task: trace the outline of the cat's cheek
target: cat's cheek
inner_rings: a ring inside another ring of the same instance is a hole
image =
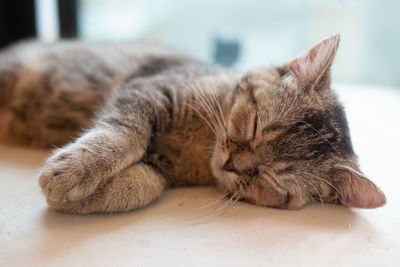
[[[223,192],[229,191],[232,187],[230,186],[237,175],[233,174],[234,173],[229,173],[223,170],[223,167],[225,163],[228,159],[229,155],[220,151],[219,151],[217,147],[214,152],[210,163],[212,172],[216,180],[216,184],[219,190]]]
[[[214,148],[213,154],[211,159],[210,166],[212,170],[213,175],[218,179],[223,177],[225,172],[223,169],[223,167],[225,163],[228,159],[229,158],[229,154],[222,151],[217,147]]]
[[[222,159],[215,153],[214,153],[211,160],[210,165],[212,172],[214,176],[217,180],[218,181],[222,175],[221,163]]]

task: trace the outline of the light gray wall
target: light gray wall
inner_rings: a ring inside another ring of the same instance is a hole
[[[142,38],[163,42],[181,49],[204,60],[211,61],[215,51],[214,43],[215,37],[219,36],[228,40],[238,40],[241,44],[241,56],[234,67],[238,69],[248,69],[254,67],[280,63],[286,61],[308,49],[321,39],[335,33],[341,34],[342,40],[333,70],[334,80],[339,81],[400,86],[400,13],[400,1],[396,0],[340,0],[333,1],[313,0],[309,1],[238,0],[234,1],[220,0],[164,0],[120,0],[116,1],[96,0],[81,0],[80,29],[82,38],[90,40],[106,40],[123,41]]]

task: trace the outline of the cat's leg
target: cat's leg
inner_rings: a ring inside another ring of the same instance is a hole
[[[105,184],[114,176],[134,163],[138,163],[142,158],[148,146],[155,129],[159,129],[164,126],[156,123],[168,124],[168,119],[162,114],[167,114],[164,97],[148,90],[140,91],[133,88],[126,88],[126,94],[120,94],[107,112],[100,116],[94,128],[88,131],[74,142],[56,151],[47,161],[41,172],[39,182],[43,192],[51,203],[61,203],[65,201],[76,201],[84,199],[93,194],[97,188]]]
[[[152,167],[143,163],[138,163],[129,167],[113,177],[102,186],[96,189],[94,193],[85,199],[77,201],[68,201],[66,200],[61,202],[48,199],[48,203],[51,208],[61,212],[81,214],[98,213],[105,213],[122,212],[140,208],[159,198],[166,187],[166,181],[164,177]]]
[[[0,139],[3,141],[41,147],[51,147],[64,145],[79,135],[83,128],[91,127],[96,110],[103,107],[111,92],[113,87],[107,83],[107,78],[101,79],[96,82],[92,81],[77,69],[69,71],[65,66],[66,62],[53,62],[55,67],[35,69],[24,67],[24,60],[7,54],[10,59],[0,63]],[[51,62],[47,62],[47,58],[58,58],[56,57],[46,57],[41,61],[45,65],[51,65]],[[41,62],[29,65],[42,65]],[[96,70],[90,70],[96,74]]]
[[[133,163],[140,160],[145,151],[150,133],[143,130],[142,135],[114,127],[105,125],[100,125],[90,130],[76,141],[56,151],[47,161],[41,172],[39,182],[43,192],[49,201],[55,202],[72,201],[83,199],[94,193],[95,189],[108,181],[112,177]]]

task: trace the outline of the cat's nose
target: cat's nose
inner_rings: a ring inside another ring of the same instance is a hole
[[[237,173],[237,171],[234,166],[233,163],[232,159],[232,155],[230,155],[230,156],[224,165],[223,169],[228,172],[233,172]]]

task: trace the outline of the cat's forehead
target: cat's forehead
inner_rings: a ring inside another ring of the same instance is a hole
[[[295,114],[297,116],[311,101],[307,95],[298,90],[296,83],[286,76],[281,74],[277,68],[264,68],[253,71],[244,76],[240,83],[234,100],[237,108],[244,110],[248,110],[249,103],[253,102],[255,104],[257,114],[262,118],[269,118],[268,120],[262,119],[261,124],[267,124],[272,118],[277,119],[282,119],[286,116]]]
[[[246,91],[253,90],[257,91],[261,89],[265,89],[277,87],[281,84],[282,79],[277,69],[273,68],[260,68],[262,69],[257,69],[249,72],[243,77],[239,85],[242,90]]]
[[[296,83],[289,77],[281,73],[278,68],[262,68],[248,73],[244,76],[239,84],[239,95],[243,95],[245,96],[249,95],[259,104],[277,101],[279,102],[288,98],[294,97],[298,93],[298,89]]]

